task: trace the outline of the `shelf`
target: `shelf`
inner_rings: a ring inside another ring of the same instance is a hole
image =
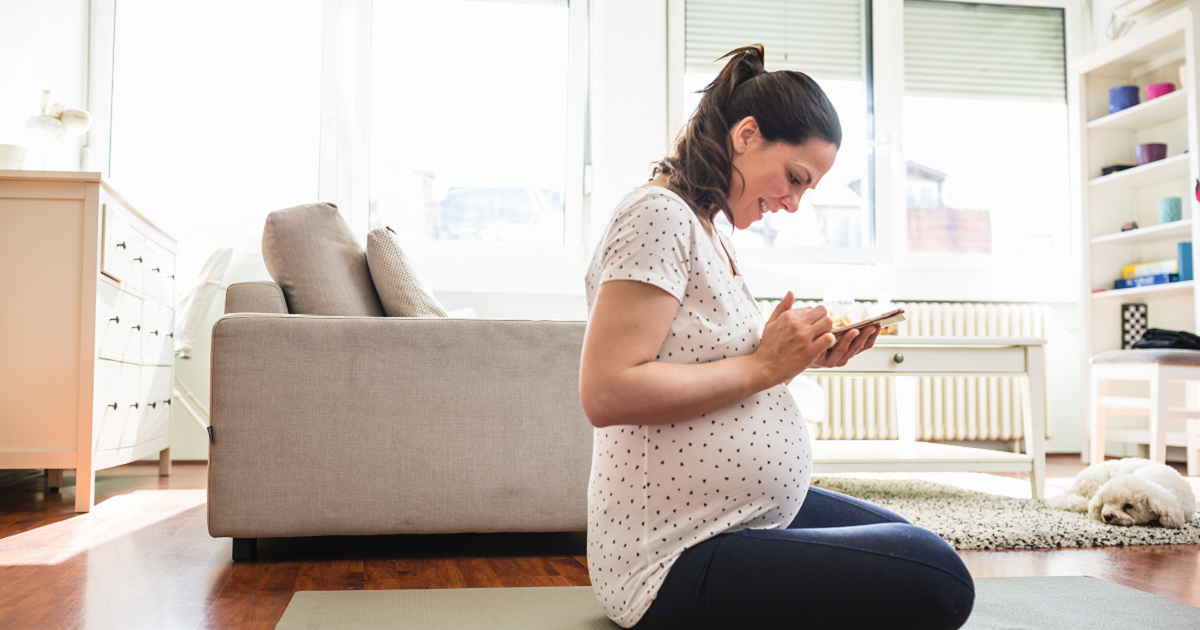
[[[1119,131],[1135,131],[1150,128],[1171,120],[1185,117],[1187,113],[1187,90],[1181,89],[1160,97],[1153,99],[1089,122],[1087,126],[1088,130]]]
[[[1164,224],[1160,224],[1137,229],[1091,238],[1091,245],[1128,245],[1167,240],[1183,237],[1190,238],[1193,220],[1189,218]]]
[[[1158,183],[1172,179],[1188,177],[1189,173],[1190,155],[1185,153],[1115,173],[1090,180],[1089,185],[1093,191],[1113,187],[1138,187]]]
[[[1171,283],[1115,290],[1107,290],[1090,294],[1093,300],[1100,300],[1153,295],[1157,297],[1161,297],[1178,294],[1190,293],[1196,281],[1183,281]]]

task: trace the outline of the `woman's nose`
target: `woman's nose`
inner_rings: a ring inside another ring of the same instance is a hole
[[[792,195],[790,195],[781,199],[780,208],[790,213],[794,213],[798,210],[800,198],[803,194],[803,192]]]

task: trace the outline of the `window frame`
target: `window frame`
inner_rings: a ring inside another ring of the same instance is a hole
[[[826,264],[873,264],[892,263],[901,269],[999,269],[1007,262],[995,253],[972,254],[912,252],[907,251],[907,178],[903,130],[904,68],[904,0],[864,0],[871,19],[866,28],[864,46],[872,61],[866,80],[869,86],[869,107],[873,106],[874,137],[866,144],[873,149],[875,196],[874,204],[875,247],[869,248],[741,249],[738,257],[747,263]],[[668,146],[672,145],[684,122],[684,80],[685,0],[668,0]],[[1078,3],[1071,0],[971,0],[977,4],[1036,6],[1064,9],[1066,60],[1069,64],[1079,50],[1082,35]],[[1070,234],[1065,235],[1068,245],[1061,258],[1073,254],[1077,187],[1070,182]],[[1077,140],[1068,133],[1068,150],[1072,162],[1076,159]],[[1075,101],[1076,95],[1068,80],[1067,105]],[[964,0],[934,0],[959,3]]]
[[[898,88],[883,106],[896,113],[896,145],[898,156],[893,177],[900,195],[893,199],[892,217],[896,225],[893,235],[893,261],[898,269],[927,270],[951,268],[967,271],[978,270],[996,271],[1005,269],[1011,261],[997,253],[910,252],[907,247],[907,205],[904,192],[907,183],[902,126],[905,70],[903,0],[899,0],[887,17],[890,21],[888,27],[895,32],[896,43],[885,71],[895,76]],[[1081,50],[1082,34],[1078,3],[1071,0],[969,0],[972,4],[1007,5],[1063,9],[1064,13],[1064,52],[1066,64],[1065,70],[1069,75],[1071,62]],[[1069,183],[1068,208],[1063,210],[1069,215],[1066,245],[1051,261],[1057,264],[1071,266],[1077,245],[1078,186],[1073,178]],[[1067,80],[1066,102],[1068,109],[1068,168],[1074,179],[1074,165],[1078,158],[1078,141],[1073,132],[1073,104],[1078,99],[1073,82]],[[967,0],[928,0],[934,2],[962,3]]]

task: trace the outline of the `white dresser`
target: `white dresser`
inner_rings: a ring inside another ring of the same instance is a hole
[[[76,511],[88,511],[93,507],[95,471],[159,453],[160,474],[170,474],[169,447],[173,369],[174,279],[176,241],[132,207],[96,173],[0,170],[0,469],[47,468],[53,488],[61,483],[63,469],[76,469]]]

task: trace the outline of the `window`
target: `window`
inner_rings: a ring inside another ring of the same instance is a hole
[[[797,70],[815,78],[836,107],[843,129],[843,142],[834,166],[817,189],[805,193],[798,212],[769,214],[748,229],[735,231],[732,237],[740,255],[750,260],[765,250],[783,251],[809,249],[871,250],[876,244],[872,166],[870,100],[869,12],[862,0],[780,0],[772,1],[688,0],[685,11],[685,58],[683,110],[689,117],[700,99],[699,91],[713,81],[725,61],[715,61],[734,48],[756,43],[765,45],[767,70]]]
[[[518,2],[467,0],[376,1],[373,13],[370,227],[391,226],[406,241],[476,241],[517,246],[564,246],[566,225],[569,71],[569,9],[566,1]]]
[[[907,175],[907,250],[914,253],[1001,254],[1012,260],[1044,261],[1047,253],[1067,247],[1069,209],[1068,114],[1066,105],[1063,9],[1003,6],[920,0],[906,0],[904,7],[905,90],[902,107]]]
[[[996,2],[968,3],[933,0],[878,2],[870,0],[686,0],[686,7],[673,15],[681,43],[671,50],[680,58],[672,77],[678,84],[674,120],[682,125],[720,66],[711,62],[737,46],[760,42],[766,47],[768,70],[793,69],[810,74],[825,90],[838,110],[846,136],[834,167],[819,188],[806,194],[799,213],[773,215],[734,235],[741,256],[751,262],[877,263],[895,260],[903,265],[945,265],[948,254],[956,265],[1041,264],[1070,253],[1070,179],[1065,64],[1067,3],[1056,0],[1028,0],[1019,7]]]

